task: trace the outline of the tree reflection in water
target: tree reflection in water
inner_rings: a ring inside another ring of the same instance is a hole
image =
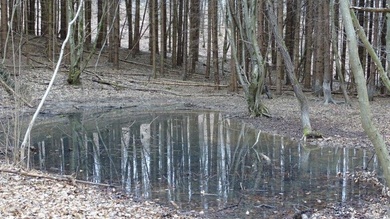
[[[186,210],[195,209],[199,211],[231,213],[237,216],[244,214],[260,214],[265,217],[271,215],[274,210],[298,209],[318,207],[328,202],[341,202],[358,199],[366,192],[370,192],[368,187],[362,188],[348,178],[348,174],[364,167],[373,170],[378,170],[377,161],[369,162],[372,153],[365,150],[332,148],[305,146],[276,135],[268,135],[245,125],[237,123],[216,112],[192,113],[186,112],[176,113],[155,113],[120,116],[116,117],[100,115],[93,118],[82,115],[70,115],[67,122],[38,126],[32,137],[33,145],[39,149],[31,165],[38,169],[47,170],[61,174],[76,174],[79,179],[118,185],[128,192],[140,197],[156,199],[165,204],[172,204]]]

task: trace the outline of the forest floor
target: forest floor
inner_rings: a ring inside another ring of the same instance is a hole
[[[121,62],[120,70],[113,70],[110,65],[101,61],[98,66],[91,66],[81,76],[82,84],[78,86],[67,85],[67,71],[64,67],[56,78],[52,89],[42,109],[41,115],[56,115],[78,111],[93,111],[126,108],[137,111],[154,110],[154,111],[175,109],[206,110],[221,111],[226,117],[246,123],[265,132],[282,135],[297,140],[302,137],[299,105],[291,89],[284,91],[282,95],[273,95],[274,99],[263,99],[271,114],[271,118],[261,117],[252,119],[248,113],[243,92],[231,92],[228,87],[223,86],[218,90],[214,87],[211,79],[207,79],[199,73],[192,75],[188,81],[180,80],[181,76],[178,69],[169,69],[164,76],[154,80],[151,67],[145,64],[149,58],[145,55],[140,55],[134,60]],[[130,197],[126,203],[113,192],[86,186],[76,186],[69,183],[0,172],[0,207],[0,216],[19,218],[26,217],[43,218],[48,215],[75,218],[123,217],[132,218],[179,217],[186,218],[203,216],[195,212],[187,214],[148,202],[132,202]],[[352,107],[342,103],[342,96],[336,94],[334,98],[341,103],[324,105],[322,98],[306,93],[309,101],[311,123],[313,128],[325,137],[314,142],[324,147],[348,147],[373,149],[371,144],[361,126],[357,98],[352,95]],[[4,89],[0,89],[0,119],[3,127],[16,116],[30,118],[46,90],[53,73],[52,67],[36,63],[31,63],[16,70],[15,79],[22,84],[23,98],[33,105],[32,109],[25,105],[17,106],[16,102]],[[365,202],[340,204],[330,202],[328,207],[303,215],[313,218],[390,218],[389,199],[387,195],[379,194],[375,197],[368,197]],[[390,97],[378,97],[371,103],[374,122],[388,144],[390,137],[390,112]],[[56,194],[70,194],[80,203],[70,207],[69,201],[65,200],[50,204],[38,203],[37,200],[59,199]],[[229,76],[223,76],[221,84],[228,85]],[[98,196],[102,203],[92,202],[96,196],[91,197],[91,193]],[[48,188],[55,189],[52,193],[46,194]],[[88,201],[92,203],[87,206],[81,203]],[[1,168],[11,168],[2,163]],[[11,63],[4,63],[11,70]],[[291,217],[294,215],[285,215],[283,217]],[[27,186],[29,192],[24,192]],[[89,213],[89,208],[95,209]],[[126,208],[131,205],[135,208]],[[57,209],[66,209],[61,212]]]

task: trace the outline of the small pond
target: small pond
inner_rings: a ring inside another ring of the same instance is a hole
[[[102,183],[109,183],[120,187],[125,191],[141,199],[152,199],[167,205],[177,207],[185,211],[194,210],[214,215],[230,215],[236,217],[269,217],[280,211],[292,212],[312,208],[321,208],[330,202],[358,201],[363,195],[375,193],[374,190],[358,184],[347,178],[348,174],[361,169],[379,170],[376,158],[370,151],[354,149],[317,147],[313,146],[307,147],[279,136],[266,134],[252,128],[245,124],[237,123],[217,112],[204,112],[140,113],[128,112],[119,110],[107,113],[65,115],[51,122],[35,126],[32,138],[32,144],[37,150],[31,163],[34,168],[60,174],[76,174],[79,179]]]

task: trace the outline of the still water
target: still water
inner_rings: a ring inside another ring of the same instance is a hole
[[[291,212],[313,208],[320,208],[331,202],[358,201],[361,197],[375,191],[355,183],[346,176],[356,171],[364,169],[377,170],[378,166],[376,159],[370,151],[353,149],[306,146],[279,136],[266,134],[252,128],[245,124],[237,123],[216,112],[131,113],[122,111],[98,114],[72,114],[59,118],[54,122],[36,126],[32,138],[32,145],[38,149],[31,164],[34,168],[61,174],[76,174],[77,178],[98,183],[109,183],[120,187],[125,191],[140,198],[152,199],[164,204],[180,208],[184,211],[194,210],[208,214],[218,214],[250,217],[256,215],[260,217],[267,217],[279,211]]]

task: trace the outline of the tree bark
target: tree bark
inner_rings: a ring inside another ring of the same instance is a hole
[[[8,20],[7,5],[8,0],[1,0],[1,20],[0,33],[1,31],[0,40],[0,47],[3,57],[5,57],[7,52],[6,50],[7,46],[6,45],[6,41],[8,29]]]
[[[98,3],[98,9],[97,22],[102,26],[98,28],[100,29],[99,30],[97,38],[96,47],[98,48],[102,48],[105,43],[106,38],[107,34],[107,21],[106,23],[107,17],[107,1],[105,0],[98,0],[97,5]]]
[[[196,64],[198,60],[199,46],[199,42],[200,30],[199,32],[200,24],[200,1],[198,0],[190,0],[190,31],[189,29],[190,34],[189,39],[190,39],[189,44],[189,55],[190,59],[189,72],[190,74],[194,73],[196,68]]]
[[[323,83],[324,103],[327,104],[331,103],[336,104],[332,96],[331,83],[332,82],[333,68],[330,68],[330,66],[333,66],[330,59],[330,47],[331,43],[330,30],[329,25],[330,27],[330,20],[329,15],[330,7],[328,1],[324,1],[323,3],[323,7],[321,12],[323,15],[324,20],[323,31],[324,62]]]
[[[213,68],[214,80],[214,84],[218,85],[220,84],[219,71],[218,52],[218,1],[216,0],[210,0],[213,2],[212,23],[212,52]],[[216,89],[219,89],[217,86]]]
[[[282,55],[279,50],[276,53],[276,93],[279,95],[283,94],[282,93],[282,82],[284,78],[284,74],[283,61]],[[277,3],[277,15],[278,31],[281,36],[283,33],[283,0],[278,0]],[[275,47],[277,47],[276,44]]]
[[[313,10],[314,10],[313,6],[314,2],[313,1],[309,1],[308,0],[306,9],[305,26],[305,34],[304,39],[305,37],[304,53],[305,57],[304,62],[304,81],[303,83],[305,88],[309,89],[311,87],[312,75],[311,77],[312,71],[312,66],[313,46],[313,21],[314,23],[313,14],[314,14]]]
[[[140,50],[140,46],[139,42],[141,37],[140,28],[140,0],[135,0],[135,11],[134,34],[134,39],[133,54],[135,54],[139,52]]]
[[[363,128],[368,136],[368,137],[373,144],[380,164],[382,167],[384,176],[388,187],[390,186],[390,155],[383,137],[373,123],[372,114],[369,103],[366,84],[366,81],[361,63],[358,54],[358,44],[356,38],[356,33],[353,24],[351,16],[350,6],[348,1],[340,1],[340,7],[347,36],[347,40],[348,44],[350,60],[354,60],[350,63],[357,87],[360,112],[360,115]]]

